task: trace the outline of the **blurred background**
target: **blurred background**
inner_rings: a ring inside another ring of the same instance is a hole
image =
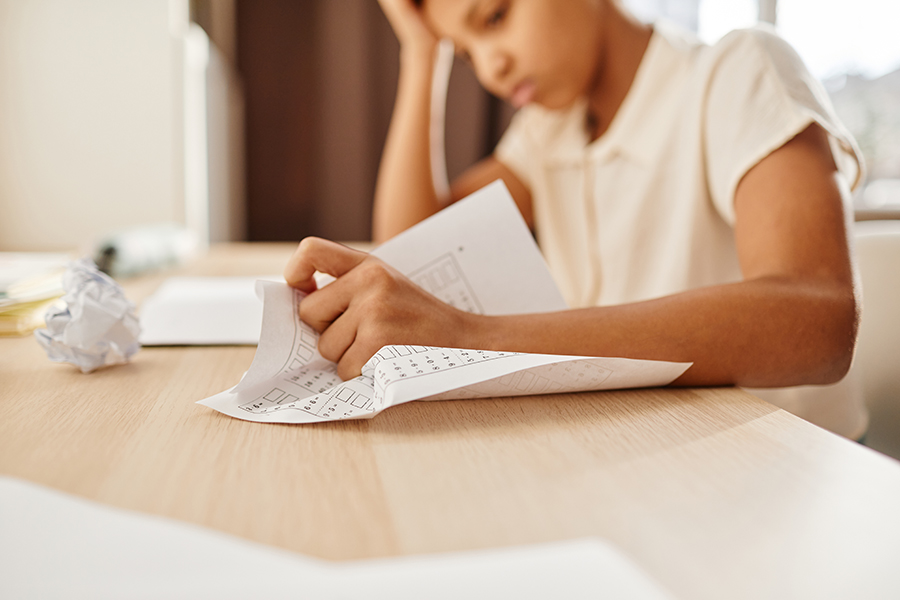
[[[0,250],[85,250],[111,233],[153,223],[181,224],[203,241],[294,241],[311,234],[344,240],[368,240],[375,175],[391,112],[397,78],[398,44],[374,0],[0,0]],[[893,215],[900,207],[900,108],[900,1],[881,0],[625,0],[642,19],[674,19],[712,43],[732,28],[751,26],[759,20],[774,22],[830,91],[838,111],[858,139],[869,165],[869,184],[856,198],[860,217]],[[493,149],[511,115],[510,107],[482,92],[467,68],[457,65],[451,76],[446,128],[447,168],[450,178]]]

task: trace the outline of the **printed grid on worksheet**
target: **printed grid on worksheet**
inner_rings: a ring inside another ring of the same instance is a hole
[[[445,303],[457,309],[476,314],[484,314],[484,311],[456,259],[451,253],[446,253],[409,274],[409,278],[420,287]]]
[[[379,359],[375,366],[375,382],[383,390],[392,384],[402,380],[425,376],[434,372],[460,368],[469,365],[516,355],[512,352],[458,349],[405,345],[384,347],[374,356]],[[383,362],[389,362],[389,367],[382,366]]]
[[[343,383],[337,375],[335,364],[325,368],[304,368],[280,378],[280,382],[252,401],[240,405],[241,409],[258,415],[284,410],[300,410],[322,418],[347,418],[374,411],[372,404],[375,381],[370,374]],[[461,367],[469,364],[511,356],[516,353],[452,349],[405,345],[385,347],[375,355],[374,367],[385,361],[391,361],[389,369],[376,371],[382,389],[394,382],[402,379],[418,377],[430,373]],[[312,394],[301,398],[299,390]]]
[[[575,387],[582,389],[596,389],[611,375],[612,371],[584,361],[561,360],[563,361],[511,373],[499,378],[470,385],[465,388],[452,391],[456,397],[483,397],[487,390],[492,391],[488,395],[512,395],[552,393],[565,389],[560,380],[575,382]],[[489,351],[415,346],[388,346],[375,355],[380,359],[374,376],[377,385],[383,394],[388,386],[401,381],[424,376],[439,371],[462,368],[472,364],[508,358],[519,354],[514,352]],[[469,389],[474,393],[468,394]]]
[[[372,412],[372,381],[370,377],[343,382],[338,375],[335,364],[324,367],[306,367],[282,377],[269,389],[251,401],[240,405],[240,409],[257,414],[263,414],[286,410],[299,410],[323,418],[348,418],[366,412]]]
[[[315,357],[319,337],[315,330],[299,319],[299,303],[305,295],[297,290],[293,290],[292,298],[293,322],[294,329],[291,352],[280,370],[281,373],[289,373],[301,368],[309,363]]]

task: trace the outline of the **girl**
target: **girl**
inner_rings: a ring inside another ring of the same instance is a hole
[[[686,361],[695,363],[675,384],[774,387],[835,383],[845,377],[852,359],[858,322],[856,289],[847,238],[850,188],[859,182],[862,168],[852,139],[836,119],[825,94],[785,42],[762,28],[733,33],[711,48],[669,25],[648,26],[634,20],[615,0],[379,0],[401,43],[401,74],[394,114],[380,169],[375,201],[374,238],[381,242],[497,178],[504,179],[572,309],[560,313],[495,317],[462,313],[436,300],[375,258],[314,237],[303,241],[284,272],[289,284],[312,293],[315,269],[335,275],[338,281],[309,295],[301,305],[301,317],[321,332],[320,352],[338,363],[342,378],[358,374],[365,361],[384,344],[391,343]],[[432,183],[429,126],[434,55],[439,38],[450,38],[485,88],[520,108],[493,155],[469,169],[451,187],[450,198],[438,198]],[[845,390],[825,399],[769,398],[796,413],[850,437],[861,435],[866,425],[862,404]]]

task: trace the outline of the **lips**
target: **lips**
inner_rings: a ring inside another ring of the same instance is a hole
[[[536,86],[533,81],[527,80],[519,84],[514,88],[510,97],[511,104],[516,108],[520,108],[531,102],[533,100],[536,90]]]

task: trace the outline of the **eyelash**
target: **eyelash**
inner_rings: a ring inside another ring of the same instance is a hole
[[[485,28],[490,29],[494,28],[501,24],[505,18],[509,9],[508,3],[504,1],[501,5],[492,11],[485,21]]]
[[[484,29],[489,30],[494,29],[500,26],[508,15],[510,4],[509,0],[503,0],[496,8],[491,11],[484,21]],[[466,51],[461,51],[457,53],[458,58],[472,66],[472,60],[470,54]]]

